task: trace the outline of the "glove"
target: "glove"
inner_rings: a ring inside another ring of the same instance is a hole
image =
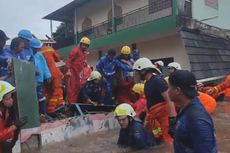
[[[19,129],[27,123],[28,119],[25,115],[24,117],[20,117],[22,118],[16,120],[14,124],[18,129]]]
[[[176,121],[176,117],[169,117],[169,128],[168,133],[173,139],[174,137],[175,131]]]

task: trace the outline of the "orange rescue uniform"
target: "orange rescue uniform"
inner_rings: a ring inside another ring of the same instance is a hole
[[[55,63],[59,61],[60,56],[57,53],[52,47],[44,46],[41,49],[41,51],[46,60],[47,64],[52,75],[50,84],[45,84],[45,94],[48,101],[48,113],[52,113],[55,112],[55,109],[63,105],[64,103],[63,95],[63,91],[61,83],[61,79],[63,78],[63,75],[60,70],[56,67]]]
[[[212,97],[209,95],[202,92],[199,92],[199,96],[198,97],[204,107],[207,111],[207,112],[211,113],[215,110],[216,106],[216,100]]]

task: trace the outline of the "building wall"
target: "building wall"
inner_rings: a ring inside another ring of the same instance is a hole
[[[88,3],[77,9],[77,17],[78,31],[81,31],[82,29],[82,25],[83,21],[86,16],[90,18],[92,21],[92,25],[96,25],[108,20],[108,13],[111,9],[111,0],[103,0],[97,1],[99,0],[93,0],[93,1]],[[114,0],[116,5],[119,5],[121,8],[122,6],[123,14],[144,6],[148,5],[148,0]]]
[[[229,16],[228,16],[230,13],[230,0],[208,0],[211,1],[218,1],[218,8],[216,8],[216,9],[209,6],[205,5],[205,1],[209,1],[207,0],[193,0],[192,3],[192,8],[193,18],[203,22],[207,24],[221,28],[230,30],[230,23]]]
[[[183,69],[187,69],[190,70],[190,66],[188,57],[186,53],[179,35],[175,35],[163,38],[162,38],[155,40],[139,43],[137,45],[138,49],[140,52],[142,57],[146,57],[152,59],[166,58],[170,57],[174,57],[174,61],[180,63]]]
[[[152,60],[155,59],[163,58],[174,57],[174,61],[179,62],[181,65],[183,69],[187,69],[190,70],[190,65],[188,57],[185,51],[185,49],[183,45],[179,35],[172,35],[174,36],[169,36],[167,37],[154,40],[137,43],[137,47],[140,52],[141,57],[146,57]],[[95,67],[95,65],[98,59],[98,51],[92,51],[89,57],[89,64]],[[117,54],[119,54],[119,52],[122,46],[115,46],[117,47],[112,47],[117,50]],[[103,50],[103,54],[106,54],[106,50],[108,50],[107,49]],[[129,45],[130,47],[130,43],[125,45]]]

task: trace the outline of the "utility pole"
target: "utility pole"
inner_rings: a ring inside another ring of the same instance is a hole
[[[53,37],[52,35],[53,31],[52,20],[50,20],[50,30],[51,34],[50,35],[52,39]]]

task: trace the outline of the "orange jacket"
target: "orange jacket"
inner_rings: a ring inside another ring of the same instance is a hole
[[[199,96],[198,97],[204,107],[207,111],[207,112],[211,113],[215,110],[216,106],[216,100],[214,98],[207,94],[202,92],[199,92]]]
[[[219,92],[223,91],[228,88],[230,88],[230,75],[228,75],[226,79],[225,79],[223,83],[221,83],[218,85],[213,88],[216,88],[217,90],[217,92]]]
[[[58,61],[59,61],[59,56],[52,47],[44,46],[41,49],[41,51],[46,60],[47,64],[52,75],[52,77],[59,77],[63,78],[63,75],[60,70],[56,67],[55,63]]]

